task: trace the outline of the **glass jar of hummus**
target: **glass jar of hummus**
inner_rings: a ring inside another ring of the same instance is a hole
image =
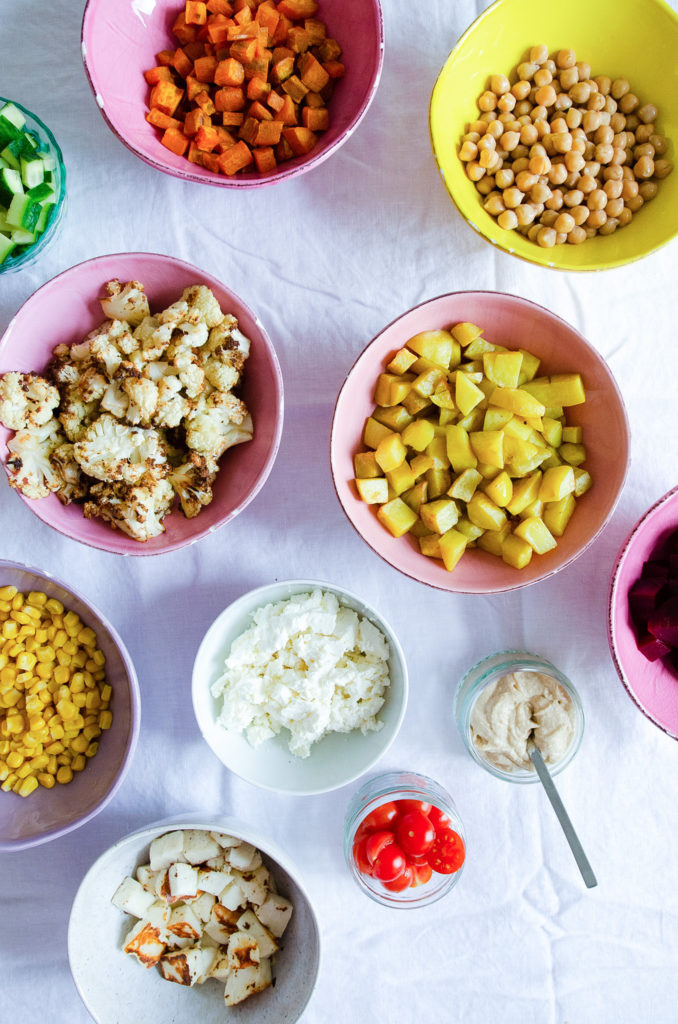
[[[517,651],[507,651],[489,656],[472,668],[461,681],[455,699],[455,717],[464,743],[474,760],[493,775],[511,782],[528,783],[539,781],[527,751],[528,739],[533,738],[552,774],[558,774],[575,756],[583,737],[584,717],[580,698],[572,683],[550,662],[538,655]]]

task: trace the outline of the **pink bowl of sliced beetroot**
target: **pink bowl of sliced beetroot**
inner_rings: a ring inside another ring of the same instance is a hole
[[[620,678],[634,701],[648,718],[674,738],[678,739],[678,486],[651,507],[634,528],[619,553],[612,578],[609,600],[608,633],[611,653]]]

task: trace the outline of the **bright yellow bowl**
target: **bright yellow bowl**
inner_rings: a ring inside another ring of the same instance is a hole
[[[430,134],[434,154],[447,191],[465,219],[482,236],[505,251],[539,265],[570,271],[598,270],[616,267],[646,256],[678,234],[678,168],[659,184],[658,195],[635,215],[631,223],[611,236],[597,236],[577,246],[564,244],[545,250],[515,231],[506,231],[482,208],[482,197],[468,178],[457,152],[468,123],[480,115],[475,100],[486,88],[490,74],[511,74],[532,45],[546,44],[551,52],[564,48],[575,49],[578,58],[591,64],[593,76],[626,77],[642,103],[653,102],[659,109],[658,130],[669,139],[668,158],[675,161],[678,150],[678,15],[662,0],[569,0],[564,6],[549,0],[497,0],[469,27],[450,54],[435,84],[430,105]]]

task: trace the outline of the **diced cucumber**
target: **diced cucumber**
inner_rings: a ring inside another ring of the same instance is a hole
[[[17,245],[33,244],[37,236],[35,231],[27,231],[23,229],[14,229],[11,233],[11,238]]]
[[[21,173],[21,177],[25,188],[28,190],[43,183],[45,170],[43,160],[39,157],[27,158],[23,155],[20,159]]]
[[[46,182],[42,182],[26,190],[27,194],[36,202],[42,202],[47,199],[51,200],[55,198],[55,194],[51,185]]]
[[[8,223],[14,228],[23,228],[28,231],[34,230],[40,214],[40,205],[32,200],[28,195],[22,194],[15,194],[8,209],[7,218]]]
[[[56,168],[56,159],[53,153],[45,152],[40,155],[45,165],[45,171],[53,172]]]
[[[16,194],[22,194],[24,190],[19,171],[10,167],[0,169],[0,203],[7,208]]]
[[[13,139],[8,144],[0,153],[0,154],[9,166],[19,171],[20,169],[20,160],[22,144],[20,139]]]
[[[6,102],[0,109],[0,117],[5,119],[11,123],[18,130],[24,129],[25,124],[25,118],[21,111],[16,106],[10,102]]]
[[[15,248],[17,244],[12,239],[0,233],[0,264],[2,264]]]
[[[49,222],[50,216],[56,205],[54,202],[43,202],[40,207],[40,212],[34,229],[37,234],[41,234],[46,228]]]
[[[13,229],[7,222],[6,216],[7,210],[0,207],[0,231],[10,235]]]

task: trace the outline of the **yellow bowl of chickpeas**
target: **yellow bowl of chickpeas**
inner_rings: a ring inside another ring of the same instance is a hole
[[[139,688],[132,661],[116,631],[90,602],[49,574],[21,564],[0,560],[0,852],[18,850],[56,838],[87,822],[107,804],[123,780],[132,759],[139,731]]]
[[[642,258],[668,242],[678,233],[678,172],[673,172],[678,136],[678,15],[662,0],[620,0],[615,5],[572,0],[564,17],[560,7],[537,0],[497,0],[466,30],[444,65],[431,96],[429,123],[433,152],[447,191],[464,218],[482,236],[502,250],[539,265],[569,271],[609,269]]]

